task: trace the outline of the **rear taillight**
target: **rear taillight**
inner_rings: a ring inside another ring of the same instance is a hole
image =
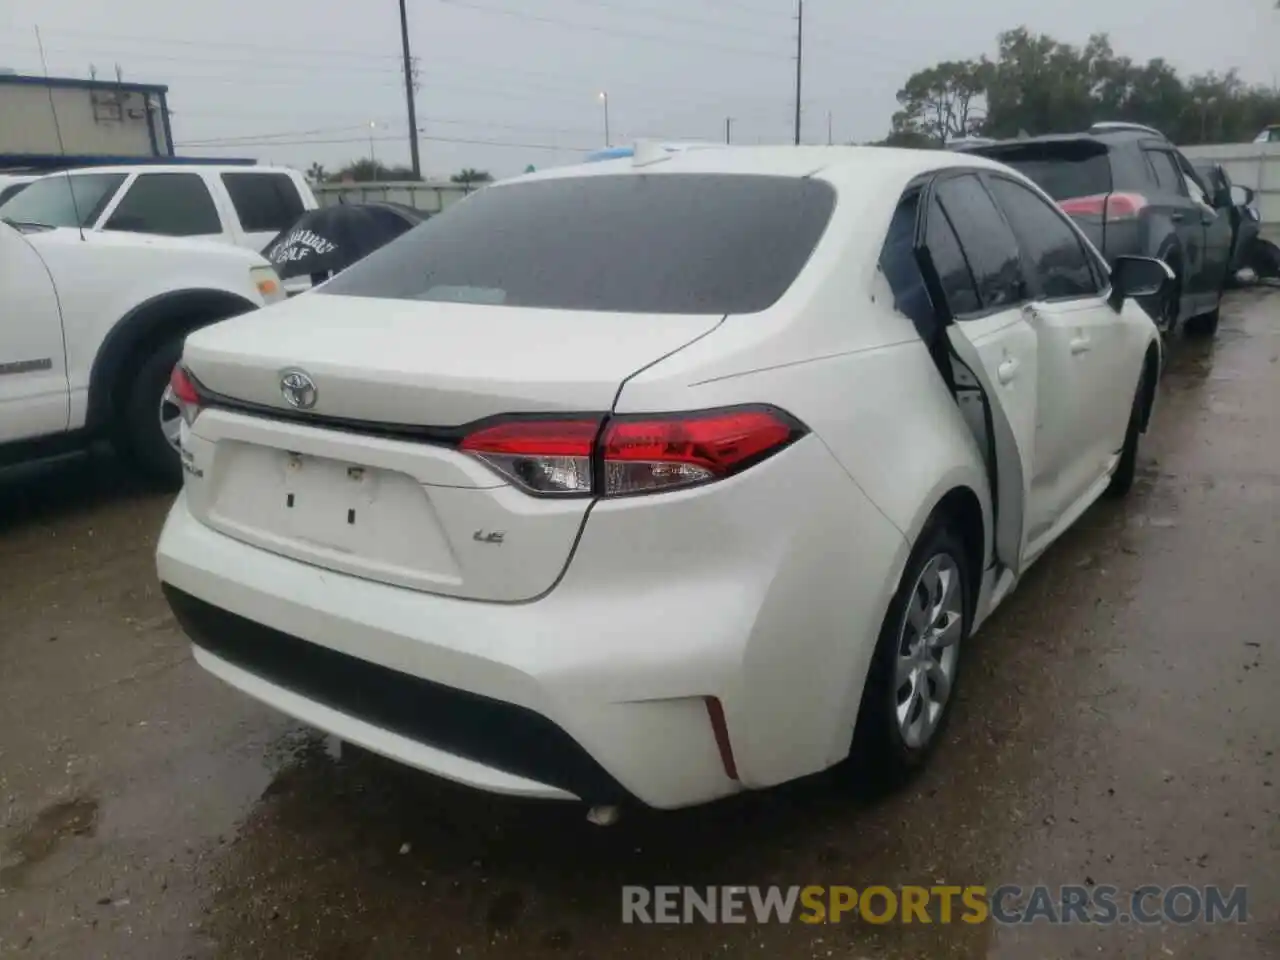
[[[1120,221],[1136,218],[1148,204],[1147,198],[1138,193],[1111,193],[1072,198],[1059,201],[1060,208],[1070,216],[1095,216],[1110,221]]]
[[[683,414],[611,417],[603,426],[596,419],[517,419],[481,428],[465,436],[459,448],[477,457],[528,492],[544,495],[577,495],[620,496],[664,491],[718,480],[738,472],[774,454],[804,434],[805,428],[784,412],[768,407],[747,407]]]
[[[190,426],[194,421],[200,410],[201,402],[200,396],[190,376],[180,363],[172,371],[170,381],[170,391],[173,401],[177,405],[184,421]]]

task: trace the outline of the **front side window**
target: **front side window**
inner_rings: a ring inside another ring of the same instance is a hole
[[[222,228],[216,208],[202,177],[197,174],[183,173],[145,173],[137,176],[105,225],[105,229],[173,236],[197,236],[221,233]]]
[[[992,310],[1018,304],[1024,299],[1022,274],[1017,241],[1005,220],[976,175],[967,174],[943,180],[936,189],[936,198],[949,219],[973,274],[983,310]]]
[[[1022,185],[1000,177],[990,177],[988,183],[992,194],[1012,226],[1021,244],[1029,278],[1043,299],[1058,299],[1099,294],[1099,288],[1082,242],[1061,213],[1031,190]]]
[[[23,190],[6,201],[0,209],[0,216],[17,223],[30,223],[53,227],[87,227],[95,223],[126,178],[124,173],[103,173],[95,174],[51,175],[32,182]]]
[[[650,314],[750,314],[767,309],[784,294],[804,268],[826,228],[836,202],[834,188],[818,179],[760,175],[631,173],[546,179],[489,187],[452,206],[345,270],[315,294],[553,309]]]

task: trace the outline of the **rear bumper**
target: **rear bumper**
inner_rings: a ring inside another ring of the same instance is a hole
[[[899,532],[865,499],[818,441],[809,438],[737,479],[665,496],[660,525],[642,499],[597,503],[561,583],[536,602],[503,604],[449,598],[322,569],[242,543],[197,521],[180,495],[160,536],[158,575],[203,667],[252,696],[345,740],[445,778],[493,792],[609,803],[629,795],[652,807],[674,809],[825,769],[846,754],[870,654],[908,549]],[[720,701],[732,763],[726,764],[707,699]]]

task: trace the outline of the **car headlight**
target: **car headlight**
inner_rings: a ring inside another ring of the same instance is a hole
[[[251,279],[266,305],[285,299],[285,291],[279,277],[274,268],[268,265],[250,267]]]

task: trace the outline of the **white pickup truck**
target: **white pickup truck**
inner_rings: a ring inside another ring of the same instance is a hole
[[[274,270],[259,254],[228,244],[117,232],[99,232],[14,220],[8,211],[0,224],[0,466],[59,453],[105,437],[143,472],[168,483],[181,479],[181,466],[175,440],[179,413],[164,402],[170,376],[188,332],[284,298],[283,288]]]
[[[316,208],[317,201],[302,175],[294,170],[253,165],[147,164],[143,165],[82,168],[40,177],[0,206],[0,217],[16,221],[82,228],[89,232],[118,231],[215,240],[260,251],[307,210]]]

